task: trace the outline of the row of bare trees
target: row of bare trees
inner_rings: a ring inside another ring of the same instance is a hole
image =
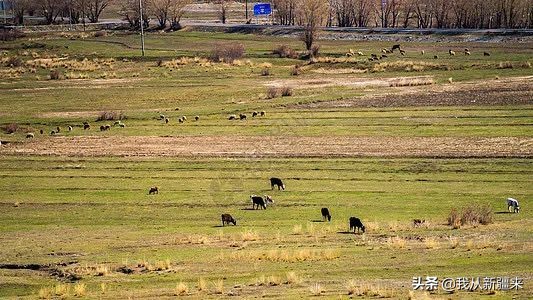
[[[115,0],[8,0],[7,2],[13,13],[15,24],[22,25],[24,22],[24,16],[28,15],[32,16],[37,15],[44,17],[46,24],[51,24],[57,22],[59,18],[63,20],[65,18],[70,19],[70,22],[75,23],[84,22],[86,18],[93,23],[97,23],[103,11]]]
[[[533,1],[529,0],[319,0],[324,5],[330,7],[323,18],[327,21],[324,25],[332,26],[349,27],[355,26],[360,27],[390,27],[445,28],[533,28]],[[305,21],[301,14],[304,13],[307,1],[291,0],[272,0],[275,11],[275,18],[280,25],[304,25]]]
[[[155,17],[158,23],[158,28],[166,28],[168,24],[172,28],[176,29],[180,28],[180,20],[183,15],[185,7],[193,2],[191,0],[141,0],[143,8],[143,27],[147,28],[150,24],[150,17]],[[127,21],[132,28],[140,28],[140,11],[139,0],[120,0],[120,8],[119,12],[123,19]]]

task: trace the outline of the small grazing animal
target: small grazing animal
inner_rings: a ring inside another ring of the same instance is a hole
[[[169,118],[165,118],[165,123],[168,124],[169,122]]]
[[[425,50],[421,50],[420,54],[421,52],[421,55],[424,55],[425,54]]]
[[[438,59],[440,57],[438,55],[434,55],[434,59]]]
[[[27,133],[26,138],[34,138],[34,133]]]
[[[158,194],[158,187],[156,186],[152,187],[149,189],[149,195],[156,194]]]
[[[455,56],[456,52],[455,54],[455,51],[452,51],[450,48],[449,53],[450,56]]]
[[[222,214],[221,216],[222,222],[222,226],[225,226],[227,224],[233,223],[233,225],[236,225],[236,220],[229,214]]]
[[[507,204],[509,213],[510,212],[519,213],[520,209],[519,205],[518,200],[517,200],[513,198],[507,198]]]
[[[194,117],[195,121],[197,121],[201,118],[198,116],[196,116]]]
[[[252,114],[252,117],[256,117],[258,114],[257,110],[256,112],[255,110]]]
[[[266,112],[265,111],[261,111],[260,114],[260,116],[265,116]]]
[[[281,179],[272,177],[274,178],[270,178],[271,188],[273,191],[275,185],[276,186],[277,186],[279,191],[281,189],[285,190],[285,186],[282,181]]]
[[[468,51],[466,51],[463,53],[467,56],[471,55],[472,54]]]
[[[400,50],[400,54],[403,56],[405,56],[406,52],[404,50]]]
[[[89,130],[90,129],[90,125],[86,123],[86,124],[83,125],[83,129],[85,130]]]
[[[274,203],[274,202],[270,196],[266,195],[263,197],[255,195],[251,195],[250,198],[252,202],[252,208],[255,209],[260,209],[258,208],[266,209],[268,203]]]
[[[329,211],[327,207],[326,209],[325,207],[321,209],[321,213],[324,221],[325,220],[331,221],[331,216]]]
[[[391,49],[391,52],[395,52],[393,51],[397,49],[400,50],[401,50],[400,44],[395,44],[397,45],[393,45]]]
[[[246,120],[247,117],[246,114],[239,114],[239,119],[242,120]]]
[[[44,130],[42,128],[40,131],[40,134],[44,134]]]
[[[365,230],[365,227],[362,223],[360,219],[355,217],[350,217],[349,220],[350,227],[350,231],[352,231],[353,230],[355,234],[355,230],[357,227],[357,231],[358,233],[360,228],[364,234]]]
[[[229,115],[228,120],[235,120],[237,118],[236,115]]]
[[[490,56],[490,54],[491,53],[487,52],[482,53],[485,55],[483,56]]]

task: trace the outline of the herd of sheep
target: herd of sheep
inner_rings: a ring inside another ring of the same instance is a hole
[[[407,52],[403,49],[402,49],[400,44],[394,44],[390,49],[386,48],[381,49],[382,54],[378,56],[378,55],[374,53],[370,54],[369,61],[377,61],[383,59],[388,58],[387,54],[393,54],[396,49],[403,56],[405,56]],[[361,56],[366,55],[361,51],[355,52],[352,48],[346,54],[348,57],[356,55]],[[456,56],[456,51],[449,49],[447,53],[451,56]],[[469,49],[465,48],[463,52],[466,56],[472,55]],[[490,53],[484,50],[483,55],[486,56],[490,56]],[[425,50],[421,50],[420,53],[421,55],[425,55]],[[434,59],[438,59],[439,57],[438,55],[434,55]]]

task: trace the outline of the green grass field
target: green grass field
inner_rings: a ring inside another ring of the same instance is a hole
[[[369,55],[391,45],[385,42],[320,41],[322,54],[316,63],[278,58],[271,51],[282,43],[302,52],[302,43],[285,37],[184,31],[168,34],[150,33],[147,37],[147,57],[140,58],[136,35],[116,32],[98,38],[73,34],[34,35],[0,45],[0,178],[0,299],[66,298],[111,299],[144,298],[304,298],[320,296],[324,298],[463,299],[528,299],[532,293],[533,257],[533,216],[528,202],[533,195],[533,133],[531,45],[527,43],[403,43],[408,56],[392,55],[386,61],[368,62],[367,57],[344,57],[349,48]],[[440,286],[436,292],[412,291],[413,277],[517,277],[524,280],[523,288],[509,291],[487,290],[445,292]],[[470,205],[491,206],[490,225],[465,225],[453,230],[447,220],[451,211]],[[244,44],[246,55],[233,64],[208,61],[211,51],[219,42]],[[108,132],[97,128],[115,121],[95,121],[101,112],[124,113],[124,129],[114,125]],[[270,194],[276,202],[265,210],[251,210],[250,194]],[[366,233],[349,233],[348,217],[358,216],[366,226]],[[269,87],[291,86],[293,95],[267,99]],[[269,177],[282,177],[287,187],[286,191],[270,190]],[[521,213],[507,213],[506,197],[520,199]],[[238,224],[221,227],[220,214],[230,212]],[[413,82],[422,75],[429,85],[395,86],[394,81]],[[469,48],[473,55],[448,56],[448,49]],[[322,222],[321,207],[328,207],[332,214],[332,222]],[[68,78],[49,80],[50,70],[58,69]],[[246,113],[247,121],[228,120],[228,115]],[[300,76],[290,76],[295,64],[302,64]],[[346,141],[367,141],[373,145],[345,145]],[[7,65],[16,56],[23,62],[19,67]],[[425,226],[414,227],[412,219],[425,219]],[[159,186],[160,194],[147,195],[151,186]],[[266,111],[265,117],[251,117],[251,111]],[[9,124],[17,124],[16,132],[8,135]],[[54,136],[48,134],[59,125],[61,132]],[[91,130],[81,129],[85,120],[91,124]],[[269,77],[260,75],[266,67],[271,71]],[[168,124],[159,119],[160,113],[169,118]],[[191,59],[171,63],[183,55]],[[188,119],[183,124],[177,121],[184,114]]]

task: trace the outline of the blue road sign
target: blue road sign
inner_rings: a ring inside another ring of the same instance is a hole
[[[269,15],[272,13],[271,4],[269,3],[258,3],[254,5],[254,14],[255,16],[262,15]]]

